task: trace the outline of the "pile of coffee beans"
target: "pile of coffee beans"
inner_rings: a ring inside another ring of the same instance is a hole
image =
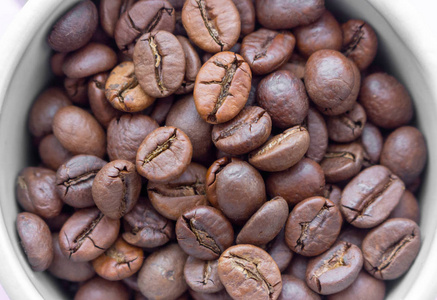
[[[292,1],[274,0],[100,0],[97,4],[86,0],[76,4],[54,24],[48,36],[48,43],[54,51],[50,64],[56,77],[54,85],[42,92],[30,109],[28,125],[41,160],[39,165],[23,169],[17,178],[16,195],[23,212],[17,216],[17,229],[30,265],[34,271],[48,270],[77,300],[104,299],[331,299],[383,299],[386,293],[384,280],[394,280],[407,272],[419,251],[421,242],[417,193],[427,158],[426,144],[422,132],[411,126],[414,104],[402,83],[373,63],[378,49],[377,33],[364,20],[349,20],[342,24],[326,9],[323,0]]]

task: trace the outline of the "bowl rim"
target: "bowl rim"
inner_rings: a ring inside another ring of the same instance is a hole
[[[428,86],[434,102],[437,102],[437,40],[418,12],[408,0],[398,0],[395,6],[392,0],[366,0],[383,16],[396,33],[409,41],[407,47],[415,57],[429,80]],[[29,0],[9,26],[0,40],[0,65],[3,69],[0,73],[0,118],[3,113],[2,109],[6,93],[11,82],[14,72],[33,37],[47,17],[56,10],[57,6],[63,0]],[[0,282],[10,299],[44,299],[40,293],[32,283],[22,267],[20,262],[17,258],[4,222],[2,209],[0,206],[0,235],[1,247],[0,264],[2,270],[0,274]],[[426,236],[432,242],[424,265],[415,279],[404,299],[433,299],[437,294],[437,286],[433,283],[437,275],[437,255],[431,255],[437,252],[437,229],[432,236]]]

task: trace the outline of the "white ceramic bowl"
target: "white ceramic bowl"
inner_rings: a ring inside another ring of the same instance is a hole
[[[15,220],[19,209],[15,200],[15,188],[16,176],[22,168],[36,162],[31,147],[30,138],[27,128],[27,116],[32,102],[39,93],[50,84],[51,77],[49,65],[50,50],[46,42],[47,35],[52,24],[78,0],[30,0],[10,27],[0,44],[0,281],[11,299],[62,299],[66,298],[61,289],[47,273],[36,273],[31,270],[21,249],[15,227]],[[420,197],[422,242],[420,254],[407,274],[390,286],[387,299],[426,299],[434,299],[437,295],[437,285],[434,283],[437,277],[437,190],[437,150],[437,117],[437,47],[432,38],[428,29],[410,7],[411,0],[326,0],[328,8],[338,15],[366,20],[375,28],[380,42],[379,59],[387,69],[392,74],[405,84],[414,99],[417,117],[417,124],[426,137],[429,151],[428,164]]]

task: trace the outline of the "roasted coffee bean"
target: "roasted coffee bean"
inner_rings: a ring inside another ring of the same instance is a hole
[[[91,78],[88,83],[88,95],[90,107],[95,117],[103,127],[108,128],[110,122],[113,118],[117,118],[121,116],[121,112],[113,107],[106,98],[105,93],[105,86],[109,73],[105,72],[96,75]]]
[[[198,47],[205,51],[212,53],[229,50],[237,41],[240,35],[241,25],[239,12],[232,0],[187,0],[182,10],[182,19],[183,25],[186,30],[189,37]]]
[[[308,257],[303,256],[296,254],[294,254],[291,262],[287,269],[283,273],[285,274],[294,276],[304,281],[306,280],[306,272],[309,259]]]
[[[59,52],[71,52],[84,46],[89,42],[98,26],[98,12],[94,3],[89,0],[85,0],[76,5],[60,18],[52,28],[48,38],[48,43],[51,48]]]
[[[123,279],[133,275],[135,273],[141,268],[144,258],[142,249],[126,243],[120,236],[115,243],[99,257],[93,260],[92,264],[94,269],[98,275],[105,279],[113,281]]]
[[[337,242],[326,252],[310,260],[308,264],[306,275],[306,282],[311,289],[319,294],[326,295],[337,293],[345,289],[353,283],[357,277],[363,265],[363,256],[360,249],[356,246],[352,244],[344,242]]]
[[[136,158],[136,165],[138,173],[151,181],[160,182],[167,182],[177,178],[186,170],[191,161],[193,149],[192,145],[187,135],[181,130],[171,126],[166,127],[161,127],[156,129],[146,137],[139,147]]]
[[[378,72],[369,75],[363,80],[359,98],[360,103],[362,104],[366,112],[368,119],[374,124],[382,128],[393,129],[409,123],[413,116],[413,104],[409,94],[405,87],[395,78],[385,73]]]
[[[146,137],[150,133],[160,126],[151,117],[140,114],[125,114],[118,118],[113,118],[108,127],[107,134],[107,150],[110,160],[123,159],[135,163],[137,151],[142,142]]]
[[[220,209],[231,222],[242,225],[246,221],[262,206],[266,199],[264,182],[262,177],[256,169],[246,162],[237,160],[232,160],[227,158],[223,158],[214,163],[208,171],[206,179],[208,197],[209,201],[215,202]],[[210,195],[217,200],[211,200]]]
[[[310,107],[308,111],[307,117],[304,121],[303,126],[306,127],[310,137],[310,142],[306,157],[310,158],[318,163],[322,160],[326,152],[328,145],[328,132],[327,128],[326,123],[322,115],[314,108]]]
[[[249,158],[249,162],[258,169],[270,172],[274,172],[283,171],[293,166],[300,161],[307,151],[310,143],[310,139],[307,129],[301,126],[295,126],[274,137],[267,141],[264,145],[250,153]]]
[[[139,1],[121,15],[115,27],[114,36],[117,46],[126,54],[131,57],[133,56],[135,44],[140,40],[142,35],[149,32],[163,30],[170,32],[173,32],[175,28],[175,10],[167,0],[150,0],[146,2]]]
[[[235,5],[239,13],[241,22],[241,31],[240,36],[243,37],[251,33],[255,30],[256,16],[255,8],[254,3],[252,0],[232,0]]]
[[[289,216],[285,228],[285,240],[290,249],[301,255],[308,256],[315,256],[320,254],[329,249],[335,242],[340,232],[342,224],[342,217],[338,208],[334,203],[327,199],[322,197],[311,197],[299,203],[294,207]]]
[[[303,57],[296,53],[293,53],[289,61],[285,64],[280,67],[279,70],[287,70],[294,74],[297,78],[302,79],[304,78],[305,69],[305,65],[307,60],[303,58]]]
[[[157,183],[149,181],[147,188],[149,199],[156,210],[165,217],[172,220],[177,220],[185,211],[200,205],[206,205],[207,201],[206,194],[205,180],[206,168],[201,165],[195,163],[191,163],[183,174],[179,177],[167,183]]]
[[[272,127],[272,121],[268,113],[262,108],[255,106],[247,106],[237,116],[230,121],[222,124],[214,125],[212,132],[212,140],[217,148],[230,154],[237,155],[245,154],[261,146],[267,140],[270,135]]]
[[[373,61],[376,55],[378,47],[378,42],[376,34],[370,25],[361,20],[352,19],[342,25],[343,41],[343,47],[342,51],[344,55],[353,61],[361,71],[367,69]]]
[[[322,298],[318,294],[311,290],[304,281],[294,276],[290,275],[282,275],[282,283],[283,285],[281,294],[277,300],[319,300]]]
[[[155,210],[148,199],[140,197],[137,203],[132,210],[123,217],[124,223],[124,232],[122,235],[123,239],[130,244],[138,247],[147,248],[153,248],[161,246],[167,243],[174,235],[174,224],[162,216]]]
[[[57,193],[62,200],[69,205],[78,208],[83,208],[93,206],[95,205],[91,191],[94,179],[99,170],[105,166],[107,162],[95,156],[89,155],[79,155],[73,157],[62,165],[58,170],[56,176],[56,189]]]
[[[130,294],[126,286],[120,281],[108,281],[98,276],[88,281],[80,287],[75,296],[74,300],[87,300],[94,299],[117,300],[128,300]]]
[[[364,127],[361,136],[361,143],[363,147],[363,167],[369,167],[379,163],[381,153],[384,141],[380,130],[376,126],[371,123],[367,122]]]
[[[152,33],[148,33],[140,37],[140,38],[135,46],[133,58],[135,66],[135,74],[140,85],[147,94],[156,98],[163,98],[172,94],[180,88],[184,80],[186,68],[186,63],[184,49],[176,37],[170,33],[165,31],[155,31]]]
[[[67,93],[70,100],[75,104],[79,106],[86,107],[89,105],[88,93],[87,92],[88,78],[81,78],[77,79],[71,78],[66,77],[64,80],[64,87]]]
[[[201,293],[215,293],[221,291],[224,287],[219,278],[218,273],[218,260],[209,261],[205,261],[189,256],[185,264],[184,271],[184,276],[187,283],[190,288],[195,291]]]
[[[364,268],[377,279],[390,280],[398,278],[406,272],[416,257],[419,251],[421,243],[421,236],[419,227],[414,221],[407,219],[397,218],[388,220],[371,231],[364,240],[362,245],[364,260]]]
[[[17,199],[20,205],[25,211],[36,214],[41,217],[46,218],[51,218],[60,214],[63,204],[56,191],[55,185],[56,179],[56,173],[49,169],[37,167],[27,167],[20,172],[17,179],[16,194]]]
[[[95,273],[94,269],[89,262],[74,262],[64,255],[60,247],[59,242],[59,234],[60,233],[56,232],[51,235],[52,237],[54,253],[54,258],[48,269],[49,272],[54,276],[61,279],[66,280],[73,282],[79,282],[88,280],[94,277]]]
[[[343,143],[351,142],[355,140],[361,136],[363,130],[366,123],[366,113],[363,108],[360,104],[356,103],[352,108],[353,109],[347,111],[343,114],[336,116],[332,116],[327,119],[327,125],[329,137],[332,141]]]
[[[65,148],[73,154],[85,154],[94,155],[102,158],[106,152],[106,137],[105,133],[100,125],[94,117],[86,111],[78,107],[72,106],[68,106],[58,110],[53,121],[53,130],[54,134],[61,144]]]
[[[218,269],[220,280],[233,299],[269,299],[276,300],[281,292],[282,288],[282,284],[281,275],[278,267],[269,254],[260,248],[250,245],[237,245],[227,249],[221,256],[219,260]]]
[[[361,249],[362,243],[367,234],[368,234],[369,230],[367,229],[358,228],[351,225],[345,225],[342,230],[338,238],[339,241],[342,241],[350,243],[355,245]]]
[[[156,121],[159,125],[163,125],[169,112],[172,107],[174,102],[174,97],[172,96],[168,96],[170,97],[163,98],[156,102],[150,114],[150,118],[151,117],[156,120]]]
[[[198,55],[195,49],[187,38],[183,36],[176,36],[181,45],[184,51],[186,64],[185,72],[185,76],[181,86],[174,94],[186,94],[192,92],[194,88],[194,85],[197,74],[201,68],[202,64]]]
[[[222,252],[232,245],[234,238],[234,232],[231,224],[219,210],[208,206],[197,206],[185,212],[178,218],[176,225],[176,234],[179,245],[185,253],[196,258],[204,260],[211,260],[218,259]]]
[[[323,13],[325,11],[324,0],[293,1],[284,2],[283,0],[256,0],[256,10],[258,22],[266,28],[275,29],[287,29],[303,25],[307,25],[317,20]]]
[[[105,45],[96,43],[89,43],[88,45],[66,56],[63,65],[63,71],[66,76],[70,78],[82,78],[94,75],[98,73],[107,71],[113,68],[117,62],[117,55],[111,48]]]
[[[288,203],[281,197],[275,197],[261,206],[249,219],[241,230],[236,239],[236,244],[250,244],[260,246],[266,244],[275,238],[279,233],[287,220],[288,214]],[[272,220],[272,215],[275,218]]]
[[[335,183],[343,181],[349,179],[359,173],[361,169],[363,161],[363,148],[359,142],[355,142],[347,144],[333,144],[329,145],[324,157],[320,164],[324,172],[326,181],[330,183]]]
[[[257,103],[268,112],[272,119],[273,125],[282,128],[288,128],[302,123],[307,115],[309,107],[309,101],[305,91],[305,87],[301,80],[288,71],[280,70],[269,75],[262,79],[257,89]]]
[[[64,255],[73,261],[78,262],[89,261],[94,259],[103,253],[114,243],[118,236],[120,225],[120,221],[118,220],[111,219],[106,216],[96,208],[89,208],[76,211],[67,221],[62,228],[59,234],[59,241],[61,249]]]
[[[134,64],[131,62],[123,62],[111,71],[105,85],[105,93],[106,97],[113,107],[121,111],[128,112],[137,112],[143,110],[153,104],[155,100],[153,97],[146,94],[139,84],[138,79],[134,71]]]
[[[288,266],[293,257],[293,253],[290,249],[285,242],[285,231],[283,227],[277,236],[272,241],[268,243],[265,247],[266,252],[271,256],[278,266],[278,267],[282,273]],[[288,212],[288,207],[287,210]]]
[[[157,251],[156,251],[146,258],[138,276],[138,283],[142,294],[148,298],[146,299],[176,299],[186,291],[187,285],[183,275],[183,271],[187,256],[180,248],[177,244],[171,244]]]
[[[73,156],[68,150],[64,148],[53,134],[49,134],[42,139],[38,147],[38,152],[41,159],[42,163],[52,170],[57,170],[59,167],[61,165],[68,160]]]
[[[105,165],[97,174],[92,185],[92,195],[95,203],[99,210],[108,217],[114,219],[118,219],[122,217],[134,207],[138,200],[141,189],[141,179],[135,169],[135,165],[129,161],[123,160],[115,160]]]
[[[385,292],[386,290],[384,281],[376,279],[364,271],[361,271],[356,279],[349,287],[342,291],[336,294],[328,295],[327,300],[340,300],[357,299],[362,299],[383,300],[385,297]]]
[[[403,195],[400,200],[398,204],[392,211],[388,218],[403,218],[410,219],[417,223],[418,225],[420,222],[420,211],[417,199],[415,197],[410,191],[406,190],[405,190]]]
[[[344,113],[349,110],[354,106],[360,90],[360,74],[358,69],[355,64],[338,51],[332,50],[319,50],[311,55],[307,62],[305,69],[305,74],[304,79],[306,88],[309,96],[318,107],[321,112],[326,115],[338,115]]]
[[[99,8],[100,23],[102,28],[109,37],[113,38],[116,24],[122,14],[126,11],[130,9],[135,2],[135,0],[101,0]]]
[[[404,126],[397,129],[388,136],[383,146],[380,159],[382,165],[386,166],[388,168],[395,174],[399,176],[404,182],[407,185],[411,184],[422,172],[425,166],[427,158],[427,149],[426,142],[422,133],[416,128],[408,126]]]
[[[37,138],[42,138],[52,132],[53,119],[55,115],[59,109],[70,105],[72,104],[67,95],[61,88],[56,87],[52,87],[47,89],[42,93],[38,97],[33,104],[29,114],[28,125],[29,123],[29,129],[32,135]]]
[[[69,53],[56,52],[51,56],[50,63],[52,73],[56,76],[61,77],[65,76],[62,69],[63,62],[65,58],[65,56]]]
[[[376,165],[364,170],[349,182],[343,190],[341,200],[341,210],[346,220],[354,226],[361,228],[371,228],[383,222],[397,205],[404,192],[405,187],[403,182],[387,168],[380,165]]]
[[[216,124],[227,122],[236,116],[246,104],[250,91],[252,74],[249,66],[245,60],[239,55],[231,52],[220,52],[209,59],[201,68],[196,79],[193,95],[198,113],[207,123]],[[188,2],[197,0],[189,0]],[[232,0],[225,0],[230,2]]]
[[[310,56],[316,51],[324,49],[328,49],[340,51],[342,47],[342,39],[343,39],[341,27],[333,15],[329,11],[325,10],[321,17],[317,19],[314,23],[304,26],[297,27],[293,31],[296,37],[296,46],[299,51],[299,53],[306,57]]]
[[[289,32],[279,32],[263,28],[248,35],[243,39],[241,47],[241,54],[250,66],[254,74],[260,75],[267,74],[277,69],[289,60],[295,46],[295,37]]]
[[[289,206],[293,206],[305,199],[314,196],[323,195],[325,184],[325,179],[323,171],[319,164],[308,158],[304,158],[294,166],[284,171],[275,173],[269,174],[266,180],[266,187],[268,195],[272,197],[279,196],[283,197],[288,202]],[[291,181],[294,184],[290,184]]]
[[[46,270],[50,265],[53,260],[54,254],[50,230],[46,223],[38,216],[32,213],[23,212],[18,214],[16,222],[17,231],[29,263],[31,267],[34,271],[39,272]]]
[[[334,203],[337,207],[340,207],[341,196],[342,190],[336,185],[330,184],[326,184],[324,189],[323,196],[323,197],[328,199]]]
[[[212,125],[204,121],[197,112],[193,96],[190,94],[177,101],[173,105],[168,113],[165,123],[166,126],[173,126],[183,131],[189,138],[193,147],[193,160],[201,162],[208,160],[213,143],[212,144],[211,137]]]

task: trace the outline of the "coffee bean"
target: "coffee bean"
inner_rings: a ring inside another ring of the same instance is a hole
[[[62,67],[65,56],[69,53],[55,52],[51,57],[50,61],[50,65],[52,73],[56,76],[60,77],[64,77],[65,75],[63,72]]]
[[[251,0],[232,0],[235,5],[239,13],[241,22],[241,30],[240,37],[243,37],[251,33],[255,30],[255,26],[256,20],[255,21],[256,14],[254,4],[255,3]]]
[[[212,132],[212,140],[217,148],[225,152],[235,155],[245,154],[259,147],[267,140],[270,135],[272,127],[272,121],[268,113],[262,108],[255,106],[247,106],[237,116],[230,121],[222,124],[214,125]]]
[[[94,259],[106,251],[115,241],[119,232],[120,226],[120,220],[111,219],[106,216],[96,208],[88,208],[76,211],[67,221],[62,228],[59,234],[59,242],[63,254],[71,260],[77,262],[89,261]]]
[[[294,74],[297,78],[302,79],[304,78],[305,68],[306,62],[307,60],[300,55],[294,52],[289,60],[289,61],[280,67],[279,70],[286,70]]]
[[[346,220],[353,225],[360,228],[370,228],[379,224],[385,220],[398,203],[404,192],[405,187],[403,182],[387,168],[381,165],[377,165],[366,169],[360,173],[347,184],[342,193],[341,204],[341,210]]]
[[[188,39],[182,36],[176,36],[182,47],[184,51],[186,64],[185,72],[185,76],[180,88],[174,94],[185,94],[189,93],[193,91],[196,77],[202,65],[199,56],[196,51],[194,47],[193,47]]]
[[[328,145],[328,132],[327,128],[326,123],[322,115],[314,108],[310,107],[308,111],[307,117],[304,121],[303,126],[306,127],[310,137],[310,142],[308,150],[305,156],[311,159],[318,163],[322,160],[326,152]]]
[[[241,54],[249,64],[254,74],[260,75],[267,74],[277,69],[289,60],[295,46],[295,37],[289,32],[279,32],[263,28],[248,35],[243,39],[241,47]]]
[[[121,281],[109,281],[102,278],[98,276],[88,281],[80,287],[75,296],[74,300],[86,300],[98,298],[108,300],[128,300],[130,294],[127,288],[123,285]]]
[[[397,218],[388,220],[371,231],[364,240],[362,246],[364,258],[364,268],[377,279],[390,280],[398,278],[407,271],[418,254],[421,244],[421,239],[420,230],[417,224],[413,221],[408,219]]]
[[[58,170],[56,176],[56,192],[63,201],[69,205],[78,208],[83,208],[93,206],[95,205],[91,191],[94,179],[99,170],[105,166],[107,162],[95,156],[89,155],[79,155],[73,157],[61,166]]]
[[[282,283],[283,285],[281,294],[278,299],[281,300],[293,300],[298,299],[315,300],[319,300],[322,298],[318,294],[311,290],[304,281],[294,276],[288,275],[282,275]]]
[[[361,136],[362,132],[367,120],[365,112],[363,108],[360,104],[356,103],[352,108],[353,109],[347,111],[343,114],[336,116],[332,116],[328,118],[327,123],[329,138],[335,142],[345,143],[354,141]]]
[[[224,289],[223,285],[220,281],[218,274],[218,260],[206,261],[200,260],[191,256],[189,256],[185,264],[184,271],[185,280],[190,288],[195,291],[201,293],[215,293],[220,291]]]
[[[361,143],[363,147],[363,167],[369,167],[379,163],[381,153],[384,141],[380,130],[376,126],[371,123],[367,122],[364,127],[361,136]]]
[[[99,210],[108,217],[114,219],[118,219],[122,217],[134,207],[138,200],[141,189],[141,177],[137,174],[134,163],[124,160],[115,160],[107,164],[99,170],[92,184],[92,195],[95,203]]]
[[[38,152],[41,159],[42,163],[52,170],[56,170],[65,162],[70,159],[73,155],[66,149],[62,146],[57,138],[53,134],[49,134],[42,139],[38,147]]]
[[[34,271],[39,272],[46,270],[50,265],[54,258],[52,240],[50,230],[46,223],[38,216],[32,213],[23,212],[18,214],[16,222],[17,231],[21,241],[21,244],[27,257],[29,264]]]
[[[70,52],[85,46],[91,39],[98,25],[98,12],[94,3],[90,0],[86,0],[80,2],[60,18],[52,28],[48,38],[48,43],[51,48],[59,52]]]
[[[160,182],[167,182],[177,178],[186,170],[191,161],[193,149],[190,141],[187,135],[181,129],[169,126],[167,127],[161,127],[156,129],[146,137],[139,147],[136,158],[136,165],[138,173],[151,181]]]
[[[265,251],[271,256],[278,266],[278,267],[282,273],[288,266],[294,255],[290,248],[286,245],[285,240],[285,231],[283,227],[277,236],[270,242],[265,246]]]
[[[180,88],[184,79],[186,68],[185,54],[182,46],[176,37],[170,33],[165,31],[156,31],[141,36],[135,46],[133,57],[135,68],[135,74],[140,85],[147,94],[156,98],[163,98],[172,94]]]
[[[302,256],[295,253],[291,262],[287,269],[285,270],[284,274],[291,275],[304,281],[306,280],[306,272],[309,259],[308,257]]]
[[[112,38],[114,37],[114,33],[117,22],[122,14],[126,11],[130,9],[135,2],[135,0],[101,0],[99,8],[100,22],[101,25],[106,34]]]
[[[143,110],[153,104],[155,99],[144,92],[138,82],[138,79],[134,71],[134,64],[131,62],[123,62],[111,71],[105,85],[105,93],[106,97],[113,107],[124,112],[137,112]]]
[[[227,291],[233,299],[277,299],[282,289],[282,284],[281,275],[278,267],[269,254],[260,248],[250,245],[237,245],[229,248],[220,256],[218,267],[218,271],[220,279]]]
[[[415,196],[409,191],[405,189],[404,193],[399,201],[398,205],[394,208],[388,218],[403,218],[410,219],[419,224],[420,222],[420,211],[418,202]]]
[[[309,101],[305,91],[305,87],[301,80],[288,71],[282,70],[271,74],[262,79],[257,90],[257,103],[268,112],[272,119],[273,125],[282,128],[288,128],[302,123],[307,115],[309,107]]]
[[[241,24],[239,12],[232,0],[187,0],[182,10],[182,19],[183,25],[186,30],[189,37],[198,47],[205,51],[212,53],[229,50],[237,41],[240,35]]]
[[[320,254],[329,249],[336,240],[340,232],[342,224],[342,217],[338,207],[328,199],[321,197],[311,197],[299,203],[294,207],[289,216],[285,228],[285,240],[290,249],[301,255],[308,256],[315,256]]]
[[[300,161],[307,151],[309,146],[310,138],[307,130],[301,126],[295,126],[274,137],[269,140],[262,146],[249,154],[249,162],[257,168],[264,171],[273,172],[283,171],[293,166]]]
[[[334,203],[337,207],[340,207],[341,195],[342,191],[339,186],[331,184],[326,184],[324,189],[323,196],[323,197],[328,199]]]
[[[89,105],[88,93],[87,92],[88,78],[70,78],[66,77],[64,80],[64,87],[67,93],[70,100],[75,104],[79,106],[86,107]]]
[[[355,245],[361,249],[362,245],[362,243],[367,234],[368,234],[369,230],[367,229],[358,228],[351,225],[345,225],[342,230],[338,238],[338,241],[342,241],[350,243]]]
[[[337,242],[326,252],[314,258],[309,261],[306,276],[306,282],[311,289],[319,294],[326,295],[333,294],[342,291],[352,284],[357,277],[363,265],[363,256],[360,249],[356,246],[352,244],[344,242]]]
[[[344,113],[352,108],[356,101],[360,88],[360,74],[358,69],[354,63],[347,59],[344,55],[337,51],[331,50],[319,50],[311,55],[306,65],[304,78],[305,84],[308,94],[311,99],[318,107],[321,112],[326,115],[338,115]]]
[[[220,52],[209,59],[201,68],[196,79],[193,95],[198,113],[207,123],[216,124],[227,122],[236,116],[246,104],[250,91],[252,74],[249,66],[246,62],[240,55],[230,52]]]

